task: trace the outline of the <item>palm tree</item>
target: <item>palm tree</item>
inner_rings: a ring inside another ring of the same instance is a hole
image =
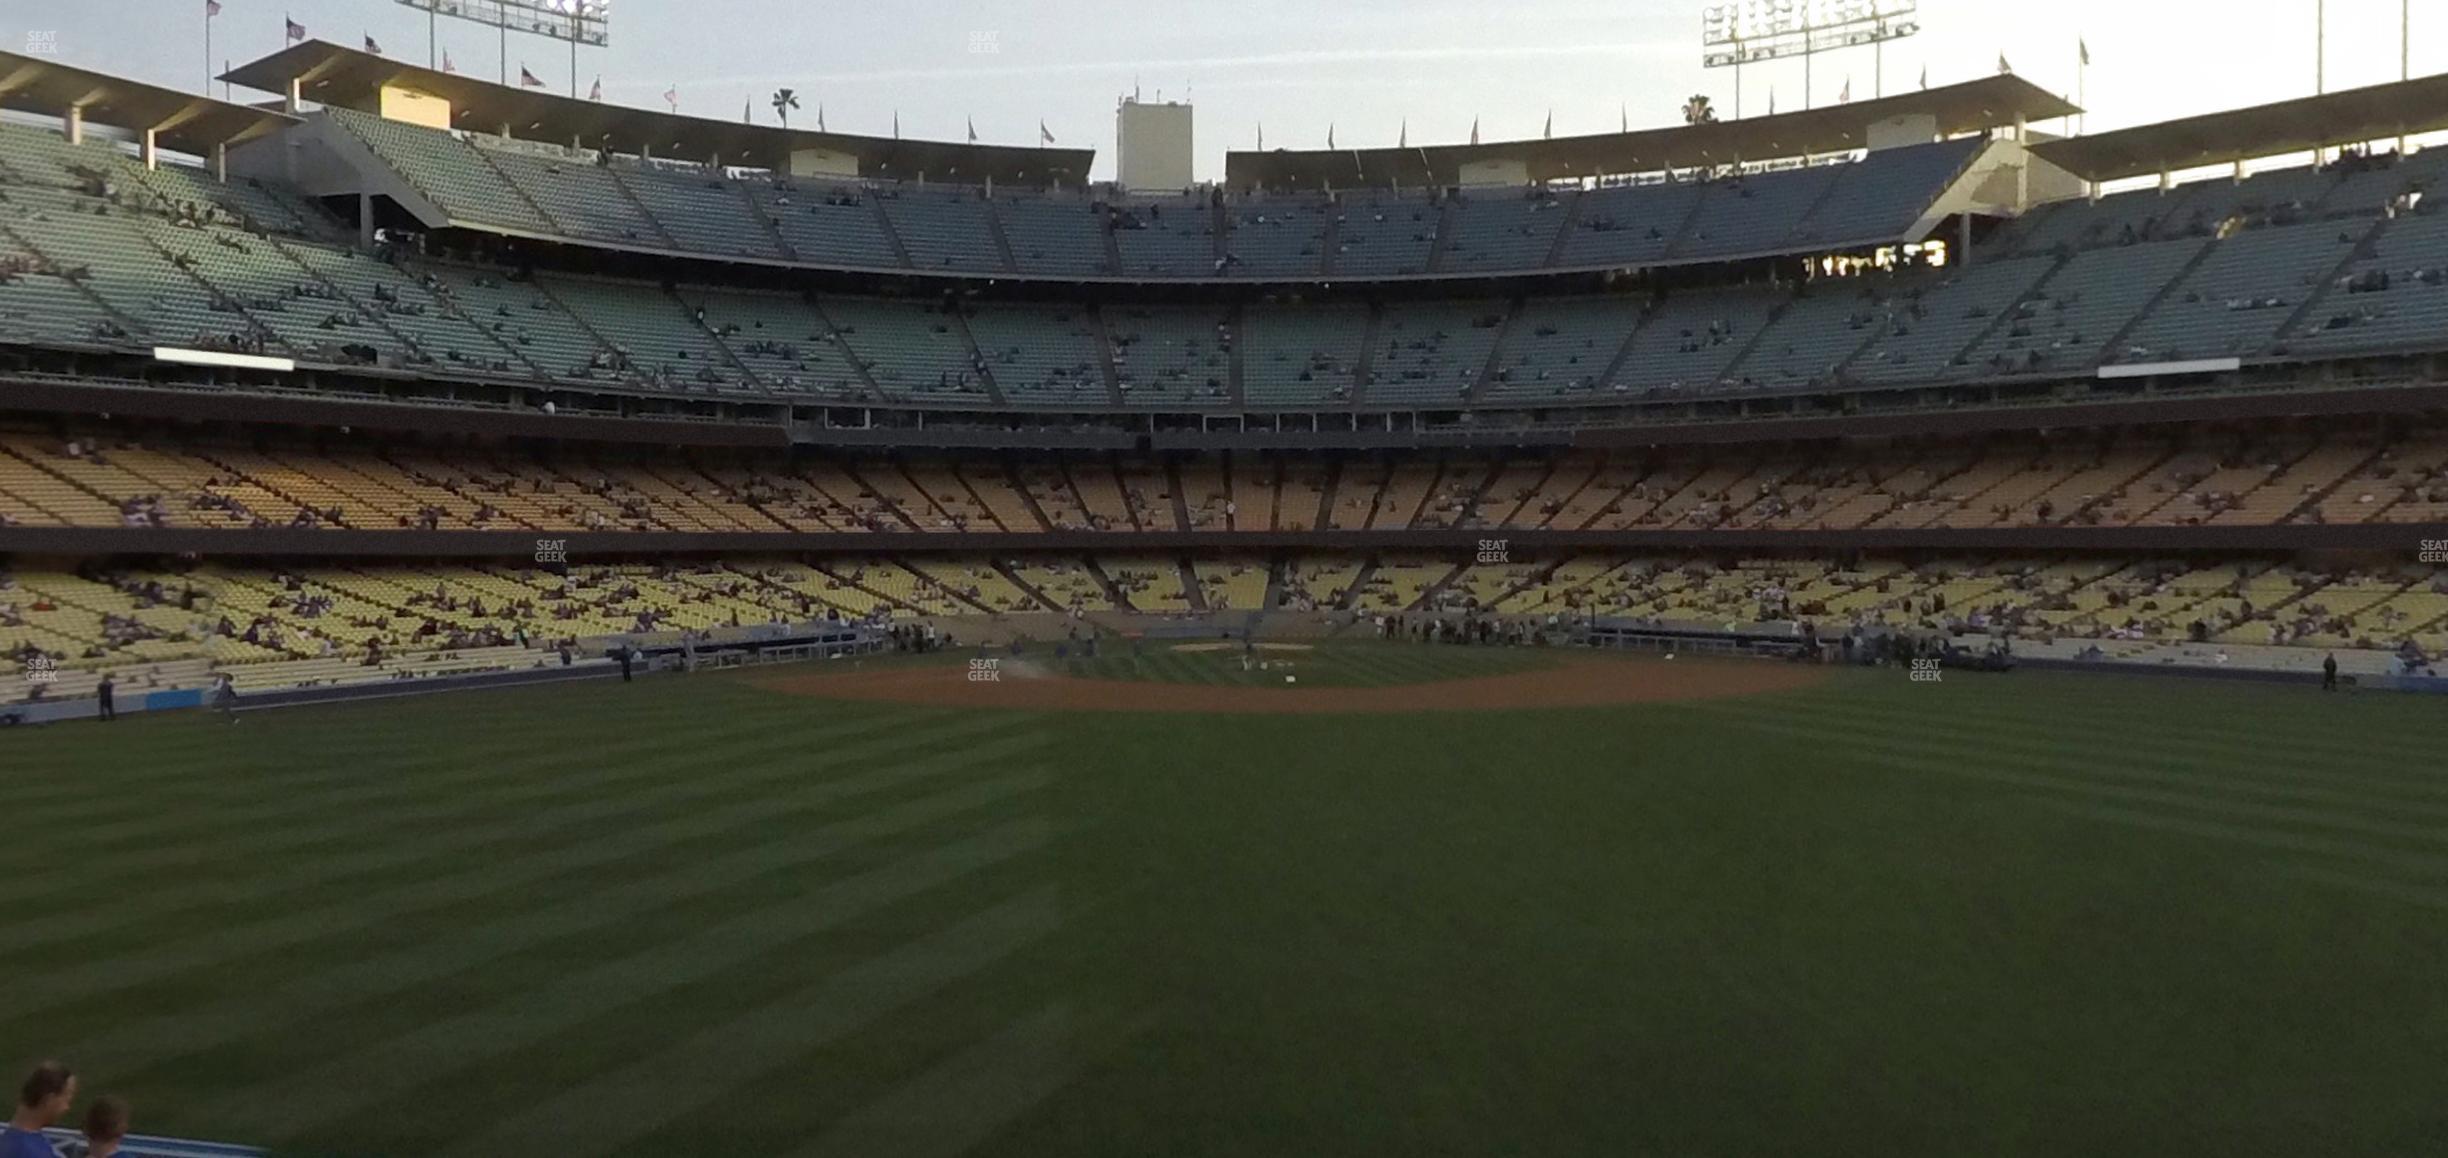
[[[793,89],[787,88],[780,88],[772,95],[771,104],[777,113],[784,128],[788,128],[788,117],[790,112],[801,107]]]
[[[1689,125],[1695,125],[1715,123],[1718,118],[1710,98],[1704,94],[1694,94],[1683,108],[1684,121]]]

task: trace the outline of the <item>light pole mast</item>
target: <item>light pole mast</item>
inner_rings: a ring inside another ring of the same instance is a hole
[[[1919,33],[1918,0],[1782,0],[1773,6],[1728,0],[1704,9],[1702,35],[1704,68],[1731,67],[1735,73],[1736,118],[1743,115],[1743,70],[1749,64],[1800,57],[1805,67],[1805,109],[1815,107],[1815,56],[1866,45],[1874,50],[1874,93],[1883,97],[1883,44]]]

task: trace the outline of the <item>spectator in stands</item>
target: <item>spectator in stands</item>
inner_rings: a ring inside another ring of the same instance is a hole
[[[46,1061],[36,1067],[22,1083],[15,1111],[6,1128],[0,1131],[0,1158],[58,1158],[58,1153],[42,1132],[65,1116],[73,1102],[77,1084],[74,1072],[57,1061]]]
[[[130,1109],[126,1101],[115,1096],[106,1095],[97,1099],[88,1109],[82,1123],[83,1138],[80,1150],[73,1151],[69,1158],[115,1158],[129,1131]]]

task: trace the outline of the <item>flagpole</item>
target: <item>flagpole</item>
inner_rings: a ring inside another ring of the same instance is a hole
[[[429,26],[429,56],[428,65],[429,69],[438,68],[438,56],[437,52],[438,36],[436,26],[438,7],[428,6]]]
[[[213,15],[209,5],[205,11],[204,48],[204,78],[203,93],[209,100],[212,75],[211,63],[213,56],[211,45]]]
[[[2316,0],[2316,95],[2325,94],[2325,0]]]

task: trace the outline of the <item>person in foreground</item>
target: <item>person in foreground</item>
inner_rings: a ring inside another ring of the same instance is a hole
[[[76,1090],[76,1077],[71,1070],[57,1062],[46,1061],[35,1068],[22,1084],[14,1112],[5,1130],[0,1130],[0,1158],[58,1158],[57,1152],[42,1131],[64,1117],[73,1103]]]

